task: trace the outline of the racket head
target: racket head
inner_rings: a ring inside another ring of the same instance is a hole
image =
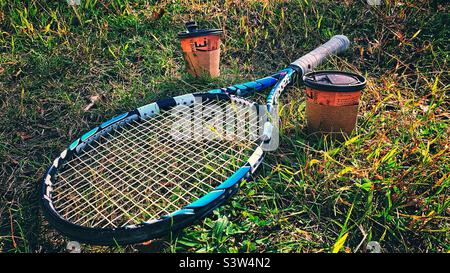
[[[99,168],[107,169],[109,167],[97,164],[99,159],[95,157],[86,162],[82,157],[89,153],[100,154],[103,160],[110,161],[105,151],[98,151],[103,143],[107,143],[113,146],[120,142],[108,142],[112,135],[132,130],[136,124],[147,124],[156,128],[158,118],[180,106],[191,107],[197,105],[199,101],[207,104],[237,107],[241,109],[254,109],[255,103],[242,98],[227,94],[213,92],[190,94],[164,99],[144,106],[118,116],[89,131],[76,140],[56,158],[45,174],[42,182],[41,199],[44,213],[51,224],[64,234],[79,241],[99,245],[130,244],[164,236],[189,225],[196,220],[200,219],[225,202],[237,191],[242,180],[247,178],[257,167],[262,160],[264,154],[261,146],[263,142],[255,138],[251,147],[244,150],[247,154],[232,164],[233,168],[229,167],[226,173],[211,179],[213,183],[194,199],[192,195],[171,210],[164,210],[154,217],[134,219],[125,223],[111,223],[115,219],[115,215],[103,224],[93,224],[86,219],[100,211],[100,217],[107,213],[102,213],[102,205],[109,202],[119,207],[127,186],[125,176],[130,170],[141,176],[145,176],[145,172],[140,172],[136,170],[145,166],[137,161],[135,169],[127,163],[120,163],[128,167],[122,170],[115,163],[113,171],[108,171],[108,178],[114,177],[113,182],[109,182],[100,177]],[[138,209],[146,209],[146,202],[150,202],[144,193],[134,192],[133,195],[140,195],[143,199],[134,202],[140,206],[132,206],[131,211]],[[133,156],[133,148],[145,150],[145,143],[127,148],[127,143],[121,139],[119,147],[128,149],[124,152]],[[151,183],[158,186],[159,190],[163,190],[168,185],[158,185],[158,179]],[[85,182],[76,181],[72,184],[69,178],[77,177]],[[145,156],[152,156],[156,151],[150,149]],[[124,206],[119,212],[126,214],[129,209]],[[188,192],[195,190],[192,186],[183,189]],[[89,201],[87,196],[96,197],[95,201]],[[106,195],[114,191],[109,197],[105,198],[98,195]],[[78,208],[82,213],[81,217],[72,215],[79,213]],[[95,193],[86,192],[86,188],[90,188]],[[77,188],[84,188],[80,195]],[[103,184],[108,185],[107,189],[101,188]],[[147,171],[156,174],[150,167]],[[66,173],[69,167],[74,171]],[[221,152],[215,149],[212,154]],[[146,133],[151,135],[151,131],[147,129]],[[147,160],[146,164],[151,164],[151,160]],[[116,153],[112,149],[112,157]],[[97,173],[94,177],[90,172]],[[187,147],[195,148],[193,144]],[[195,157],[195,153],[189,156]],[[82,169],[76,169],[81,165]],[[175,158],[180,156],[179,152]],[[187,161],[191,159],[184,157]]]

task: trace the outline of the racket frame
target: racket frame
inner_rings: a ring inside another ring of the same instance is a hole
[[[142,223],[111,228],[87,227],[70,222],[60,215],[53,205],[52,196],[53,186],[57,181],[58,172],[63,168],[64,163],[80,152],[92,142],[120,127],[141,118],[148,119],[162,111],[166,111],[181,104],[188,105],[194,103],[195,99],[200,97],[202,101],[215,100],[230,101],[247,104],[249,107],[257,103],[244,99],[249,95],[272,87],[268,99],[268,108],[272,107],[283,90],[290,81],[295,70],[288,68],[271,76],[256,80],[219,89],[214,89],[204,93],[197,93],[187,94],[171,98],[165,98],[119,115],[90,130],[74,141],[55,159],[44,175],[41,185],[41,203],[44,214],[50,223],[63,234],[78,241],[98,245],[120,245],[140,242],[164,236],[171,232],[175,232],[191,224],[195,221],[203,218],[213,210],[223,204],[233,195],[237,192],[242,181],[249,178],[256,170],[262,161],[265,153],[261,147],[263,142],[258,146],[245,164],[238,169],[213,190],[180,209],[157,219],[150,219]]]

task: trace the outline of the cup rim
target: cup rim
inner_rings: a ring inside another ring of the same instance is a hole
[[[361,91],[365,88],[366,84],[366,78],[359,74],[351,72],[335,70],[323,70],[319,71],[315,71],[306,73],[303,77],[303,82],[306,86],[319,91],[336,92],[352,92]],[[312,77],[313,77],[319,74],[339,74],[344,75],[351,76],[357,79],[359,81],[355,84],[347,85],[332,84],[328,84],[315,81]]]

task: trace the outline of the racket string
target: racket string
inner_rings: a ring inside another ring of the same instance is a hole
[[[138,173],[148,178],[146,174],[139,170],[138,168],[134,167],[134,169],[138,171]],[[183,201],[187,203],[189,201],[185,199],[184,199],[182,195],[178,195],[179,199],[183,199]],[[165,194],[173,193],[170,187],[167,187],[167,193]],[[155,205],[157,205],[157,202],[150,202],[150,206]],[[188,194],[195,198],[196,196],[190,193],[190,191],[187,191]],[[132,188],[133,188],[135,183],[132,183],[134,184],[128,185]],[[169,201],[168,201],[172,206],[176,206],[176,205]],[[138,195],[143,195],[139,192],[135,191]],[[167,213],[167,211],[165,211],[160,207],[159,207],[161,210]],[[134,180],[135,182],[139,182],[139,180],[135,179]],[[157,190],[152,192],[154,193],[155,195],[158,190]],[[124,181],[119,176],[118,179]],[[124,196],[128,196],[126,195],[121,193],[123,197]],[[147,197],[146,199],[147,203],[149,201]],[[157,195],[160,195],[160,200],[162,196],[159,194]],[[150,187],[146,189],[151,189],[151,187]],[[205,190],[204,193],[207,193]],[[120,198],[118,199],[122,199],[124,198]],[[134,203],[136,202],[131,202]]]
[[[123,144],[132,143],[134,143],[128,139],[127,141],[128,142]],[[219,148],[221,149],[224,147],[222,146],[220,147],[216,147],[216,150],[219,150]],[[131,152],[136,149],[133,147],[130,149],[129,149]],[[117,138],[115,142],[116,144],[117,140]],[[183,149],[186,151],[189,151],[185,149]],[[178,151],[178,149],[174,150],[177,151]],[[182,148],[185,146],[181,146]],[[95,147],[94,150],[96,150]],[[195,152],[194,155],[196,154]],[[139,160],[138,162],[140,162]],[[213,160],[212,162],[214,162]]]
[[[112,143],[112,145],[120,141],[120,137],[127,133],[135,130],[142,133],[144,131],[139,131],[140,127],[143,127],[147,124],[141,124],[138,126],[133,126],[133,130],[123,131],[118,135],[117,135],[113,138],[108,139],[106,137],[106,141],[103,145],[105,146]],[[80,162],[79,164],[75,164],[75,167],[79,167],[82,163],[83,159],[83,157],[90,157],[92,152],[95,155],[102,154],[98,149],[94,148],[85,153],[80,157],[78,157]],[[131,153],[135,150],[135,146],[130,146],[130,142],[136,146],[136,142],[128,139],[128,140],[125,144],[124,142],[124,147],[129,147],[129,149],[122,149],[120,150],[124,153]],[[105,152],[108,156],[111,152],[105,151]],[[63,171],[60,175],[64,175],[65,171]],[[151,128],[147,130],[147,131],[151,131]],[[77,174],[73,174],[74,177]],[[67,178],[71,178],[70,176]],[[133,134],[130,135],[133,136]],[[140,140],[139,138],[138,141]]]
[[[96,193],[99,193],[107,199],[107,201],[111,202],[116,208],[120,210],[126,215],[132,215],[134,214],[130,214],[130,210],[124,209],[123,206],[120,206],[115,199],[113,195],[110,196],[105,189],[102,189],[98,187],[99,186],[94,183],[90,183],[95,190]],[[110,183],[108,183],[111,187],[112,189],[117,191],[117,195],[118,194],[122,196],[128,197],[128,195],[121,192],[114,185]],[[137,204],[133,205],[141,210],[145,211],[145,209]],[[73,170],[78,173],[81,177],[84,177],[84,174],[80,172],[76,169]],[[103,219],[108,219],[108,217],[105,217],[102,212],[101,214],[103,217]],[[78,223],[79,218],[77,221],[73,221],[73,223]],[[102,181],[106,182],[109,180],[104,180]],[[86,179],[86,181],[88,181],[89,182],[90,181]],[[94,203],[97,204],[99,203]]]
[[[143,119],[139,119],[137,120],[133,120],[129,123],[123,127],[119,127],[118,129],[113,131],[112,134],[115,134],[116,137],[119,137],[127,133],[131,135],[137,135],[142,132],[139,130],[143,128],[148,124],[141,123],[139,122],[145,121],[147,121]],[[94,153],[95,155],[96,150],[83,149],[85,150],[81,151],[84,153],[79,157],[83,157],[88,156],[92,153]],[[156,119],[152,120],[156,123],[162,123],[164,122],[163,118],[166,118],[166,114],[170,112],[163,112],[163,113],[158,116],[158,118],[162,120],[160,122]],[[127,130],[125,129],[129,129],[128,126],[136,123],[140,123],[137,127],[133,127],[132,130]],[[116,138],[111,138],[106,142],[114,142]]]
[[[112,189],[116,191],[118,196],[113,196],[111,202],[117,207],[121,210],[117,203],[119,201],[123,201],[121,200],[126,199],[130,202],[125,204],[125,207],[132,208],[138,208],[144,215],[151,216],[144,207],[138,205],[142,200],[137,201],[134,199],[140,196],[148,202],[152,202],[151,201],[146,194],[141,193],[135,185],[139,180],[131,178],[132,183],[128,183],[128,182],[118,175],[111,171],[110,171],[113,176],[118,180],[123,183],[117,185],[127,185],[127,187],[131,192],[123,192],[113,184],[109,182],[109,179],[103,179],[102,181],[106,182]],[[79,173],[79,171],[75,169],[74,171],[77,173],[87,181],[90,181],[90,179],[85,177],[84,175]],[[164,211],[164,207],[159,207],[160,211]],[[105,193],[105,198],[110,199],[106,194]],[[91,183],[93,187],[97,187],[95,185]],[[104,193],[104,191],[101,191],[97,188],[100,192]],[[81,217],[78,221],[82,221]],[[114,210],[111,214],[112,215],[114,214]],[[135,194],[129,194],[132,192]],[[132,206],[129,205],[131,202]],[[134,198],[129,197],[133,196]]]
[[[83,194],[79,193],[77,189],[73,186],[69,184],[69,187],[83,199],[85,200],[87,205],[89,205],[93,210],[91,211],[95,211],[100,215],[104,217],[101,218],[108,220],[108,221],[111,225],[114,225],[114,223],[110,221],[109,221],[107,217],[106,218],[100,210],[89,201]],[[68,219],[69,221],[71,220],[69,219]],[[63,177],[62,179],[64,179]]]
[[[238,111],[235,103],[231,104],[231,106],[236,111]],[[85,151],[83,155],[85,156],[89,156],[90,152],[91,151]],[[156,124],[160,124],[164,122],[164,120],[159,121],[157,120],[156,119]],[[239,123],[246,124],[241,119],[237,119]],[[214,103],[209,102],[209,103],[204,106],[206,107],[210,106]],[[140,128],[138,127],[136,128],[135,128],[138,133]],[[148,119],[150,120],[143,120],[146,121],[155,121],[152,119]],[[129,124],[133,124],[135,123],[139,121],[134,121]],[[247,107],[244,108],[244,111],[240,111],[245,113],[246,112],[245,110]],[[128,132],[125,133],[131,133],[135,130]],[[195,131],[192,133],[197,134],[199,134]],[[250,122],[256,122],[254,119]],[[237,114],[238,116],[240,115],[239,111]],[[145,124],[141,124],[141,126],[145,126]],[[199,118],[196,116],[194,116],[194,118]],[[171,113],[169,112],[164,112],[167,113]],[[140,121],[142,121],[141,119]],[[158,126],[154,126],[156,127]],[[123,134],[122,132],[121,134]],[[112,139],[111,141],[113,141]]]
[[[162,213],[167,214],[181,207],[180,203],[187,204],[194,200],[188,200],[185,196],[198,197],[194,190],[205,194],[214,187],[213,183],[219,184],[233,172],[246,158],[245,150],[251,150],[252,142],[245,145],[237,141],[231,145],[232,141],[186,142],[173,142],[174,136],[167,134],[169,126],[174,122],[168,114],[159,116],[138,122],[133,122],[124,128],[113,133],[114,137],[102,137],[89,145],[89,149],[66,164],[77,163],[65,169],[59,174],[63,179],[65,186],[61,185],[55,192],[55,203],[63,202],[56,207],[71,219],[82,225],[98,226],[102,222],[104,226],[118,226],[157,215],[148,211],[148,207],[156,207],[158,214]],[[68,193],[74,190],[81,197],[93,190],[101,198],[92,204],[85,198],[78,198],[74,203],[73,198],[67,198]],[[83,213],[77,211],[84,206],[93,209]],[[160,183],[162,179],[168,180],[172,177],[175,182]],[[132,159],[133,165],[126,161],[127,156]],[[151,202],[149,195],[158,197]],[[108,206],[106,201],[110,201],[115,206]],[[230,158],[234,158],[236,162],[232,165]],[[109,188],[101,188],[97,185],[105,186]],[[71,178],[76,181],[78,176],[79,181],[73,182]],[[175,192],[179,188],[181,194]],[[129,202],[123,203],[124,198]],[[83,167],[87,174],[83,174]],[[155,134],[160,133],[155,139]],[[112,195],[106,195],[111,191]],[[164,153],[169,156],[160,155]]]
[[[206,193],[205,191],[204,193]]]

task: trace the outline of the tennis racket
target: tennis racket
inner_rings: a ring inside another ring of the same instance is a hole
[[[44,176],[40,193],[44,214],[50,223],[64,235],[82,242],[100,245],[108,245],[136,243],[164,236],[187,226],[200,219],[225,202],[237,191],[242,180],[250,178],[262,161],[265,153],[264,147],[273,137],[273,129],[279,122],[269,115],[261,118],[261,106],[245,97],[266,89],[270,89],[264,109],[273,112],[277,107],[279,97],[290,83],[313,69],[329,56],[345,51],[350,43],[346,36],[336,35],[324,44],[292,63],[285,69],[268,77],[202,93],[187,94],[157,101],[117,116],[92,129],[70,144],[53,162]]]

